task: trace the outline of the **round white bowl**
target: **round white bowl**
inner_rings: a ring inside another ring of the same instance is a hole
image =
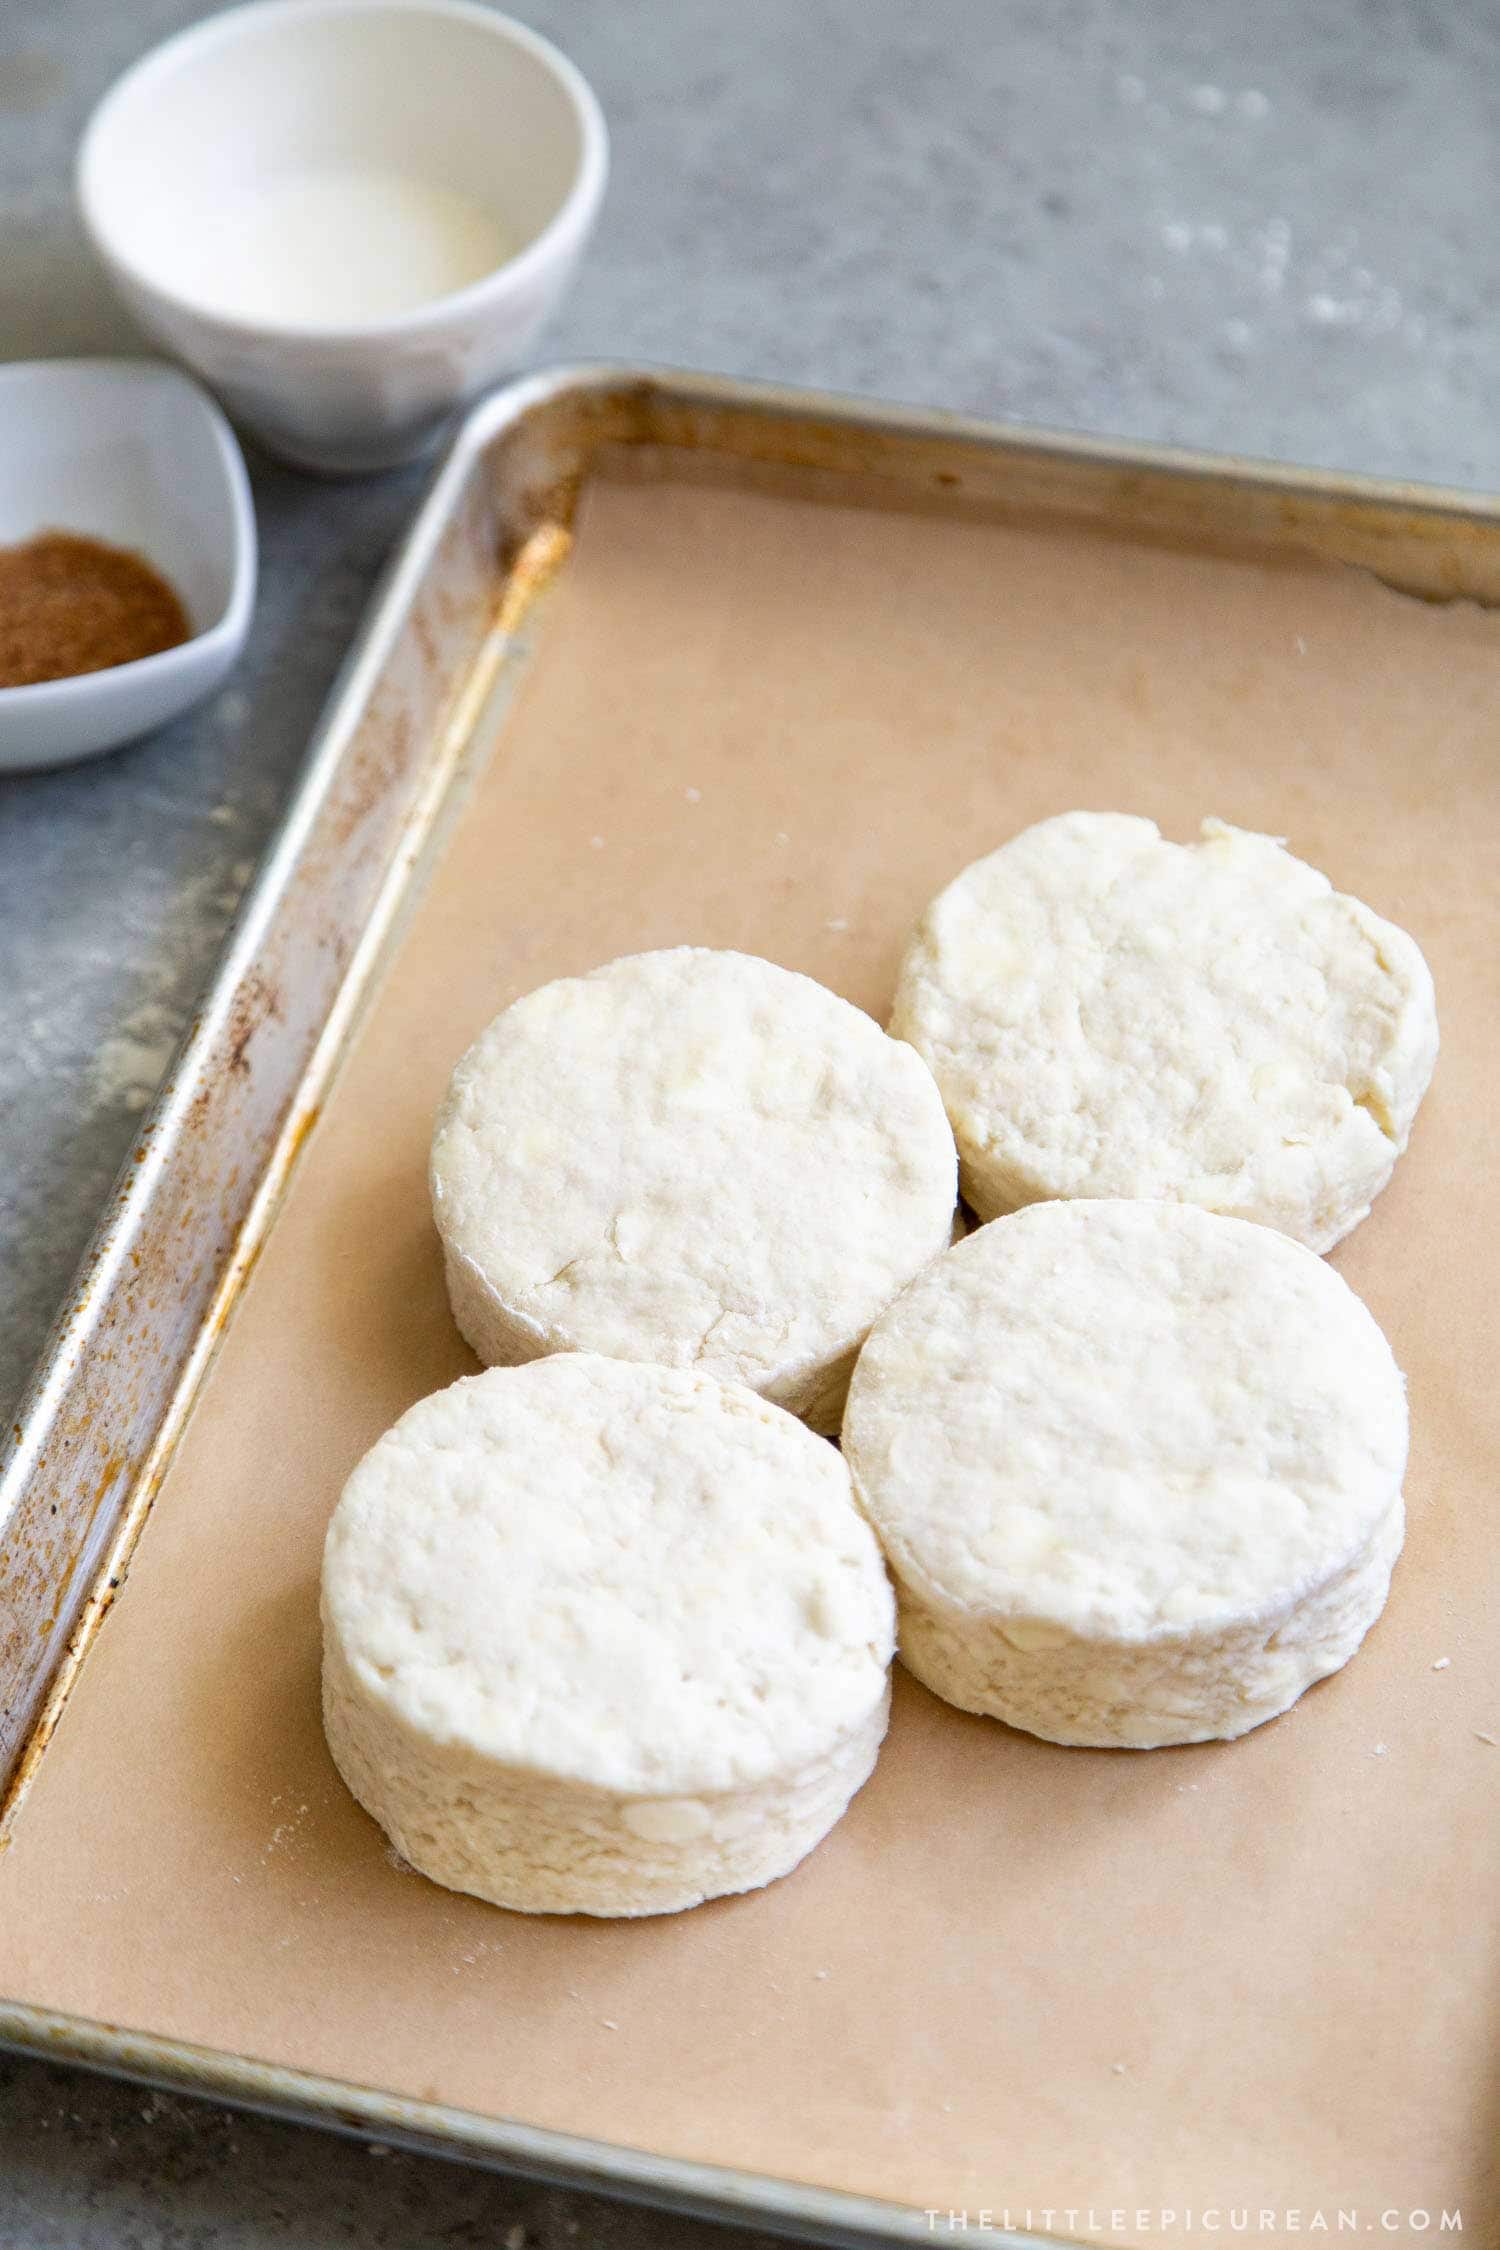
[[[607,136],[599,105],[577,68],[539,35],[471,0],[253,0],[173,37],[129,69],[97,107],[80,144],[76,188],[84,224],[121,297],[143,327],[208,381],[238,421],[273,451],[301,465],[339,474],[383,467],[428,450],[456,412],[518,362],[566,289],[598,213],[607,174]],[[519,246],[515,255],[470,286],[388,318],[351,324],[248,318],[215,305],[202,283],[228,216],[252,189],[330,164],[403,173],[489,208]]]
[[[201,389],[175,368],[152,362],[75,359],[0,366],[0,544],[11,545],[53,528],[91,537],[141,553],[169,579],[186,609],[192,636],[180,646],[95,672],[0,689],[0,771],[61,765],[110,750],[163,724],[218,688],[243,647],[255,599],[256,530],[244,464],[225,419]]]

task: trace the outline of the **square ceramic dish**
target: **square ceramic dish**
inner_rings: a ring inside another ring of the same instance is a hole
[[[219,686],[243,646],[254,602],[257,542],[248,482],[238,446],[222,415],[203,391],[180,371],[157,362],[98,359],[18,363],[0,368],[0,545],[17,544],[44,530],[66,530],[139,552],[169,580],[187,611],[193,637],[177,648],[81,676],[0,689],[0,770],[63,764],[120,746],[177,716]]]

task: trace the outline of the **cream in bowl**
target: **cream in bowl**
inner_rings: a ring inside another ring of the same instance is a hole
[[[596,218],[607,171],[607,137],[597,102],[575,67],[538,35],[470,0],[259,0],[201,23],[146,56],[106,95],[83,137],[77,187],[84,223],[118,290],[143,327],[203,375],[242,424],[274,450],[307,466],[340,472],[379,467],[424,450],[461,406],[518,362],[565,290]]]
[[[192,239],[196,270],[184,273],[204,306],[237,320],[340,328],[389,320],[474,286],[511,259],[518,245],[492,209],[473,198],[417,174],[366,166],[328,165],[300,168],[251,187],[228,202],[219,224]]]

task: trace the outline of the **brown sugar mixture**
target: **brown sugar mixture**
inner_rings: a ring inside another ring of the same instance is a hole
[[[45,531],[18,545],[0,548],[0,688],[37,683],[97,671],[176,647],[189,638],[191,630],[183,605],[172,586],[141,556],[95,539],[62,531]]]

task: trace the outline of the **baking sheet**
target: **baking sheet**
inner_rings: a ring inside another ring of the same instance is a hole
[[[641,462],[591,486],[533,672],[316,1130],[0,1867],[0,1987],[18,1998],[439,2101],[689,2158],[1101,2239],[1137,2239],[1136,2213],[1176,2212],[1175,2240],[1215,2239],[1210,2210],[1462,2210],[1467,2237],[1494,2240],[1500,1745],[1496,1420],[1489,1303],[1496,1264],[1493,867],[1500,620],[1393,594],[1365,575],[1307,561],[1208,559],[1099,533],[898,512],[855,490],[818,500],[660,480]],[[1411,1533],[1386,1617],[1350,1671],[1241,1744],[1152,1754],[1064,1752],[947,1710],[904,1679],[882,1764],[844,1823],[795,1877],[758,1896],[639,1926],[527,1921],[440,1892],[399,1869],[332,1773],[316,1722],[316,1559],[329,1508],[357,1454],[414,1398],[473,1365],[448,1322],[422,1178],[431,1112],[454,1056],[495,1009],[535,983],[628,950],[689,940],[766,952],[881,1012],[912,916],[957,866],[1030,820],[1076,804],[1147,812],[1180,837],[1206,812],[1272,831],[1419,935],[1436,971],[1446,1047],[1397,1181],[1336,1260],[1385,1325],[1412,1385]]]

